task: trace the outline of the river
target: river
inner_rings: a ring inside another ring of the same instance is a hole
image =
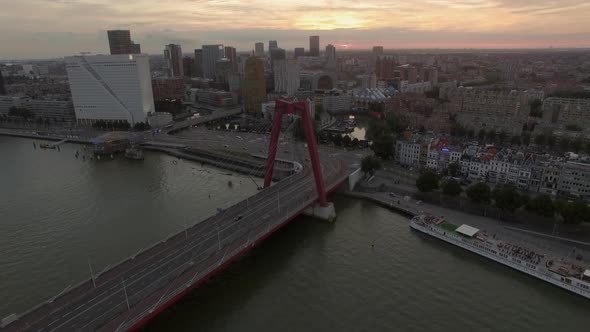
[[[324,331],[328,330],[359,331],[399,330],[404,331],[586,331],[590,325],[590,302],[567,292],[424,235],[411,231],[406,218],[367,202],[334,196],[338,219],[334,224],[303,217],[297,219],[217,276],[162,313],[144,329],[150,331]],[[0,316],[24,310],[89,276],[89,260],[95,270],[99,270],[180,229],[185,221],[196,222],[223,206],[254,192],[255,186],[250,179],[224,171],[180,161],[162,154],[147,154],[144,163],[124,160],[83,161],[73,156],[82,146],[66,145],[59,151],[33,149],[32,141],[0,137],[0,184]]]

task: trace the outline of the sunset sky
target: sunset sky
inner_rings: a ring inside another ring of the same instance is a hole
[[[382,45],[386,48],[533,48],[556,47],[590,47],[590,0],[408,0],[404,1],[380,0],[358,1],[351,0],[281,1],[273,0],[135,0],[0,0],[0,57],[5,59],[57,57],[83,52],[108,53],[107,29],[130,29],[134,41],[140,43],[144,53],[161,53],[165,43],[180,43],[185,53],[210,42],[234,46],[240,51],[252,50],[254,41],[265,41],[265,49],[270,38],[278,40],[279,46],[290,50],[298,46],[308,48],[308,35],[319,34],[322,49],[329,42],[340,48],[368,48],[374,45]]]

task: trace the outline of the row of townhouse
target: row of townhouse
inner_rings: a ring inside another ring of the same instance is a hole
[[[427,168],[439,173],[444,173],[452,162],[460,166],[461,174],[472,182],[483,181],[496,185],[510,184],[521,190],[590,201],[590,157],[583,159],[571,159],[509,149],[502,149],[491,146],[482,147],[475,144],[467,144],[461,147],[449,145],[447,140],[426,135],[417,135],[396,142],[395,159],[402,166],[417,168]]]

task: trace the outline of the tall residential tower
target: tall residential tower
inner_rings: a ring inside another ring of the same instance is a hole
[[[182,77],[184,73],[183,69],[183,65],[182,54],[181,46],[176,44],[170,44],[165,47],[164,53],[164,57],[166,62],[166,66],[168,70],[168,77]]]

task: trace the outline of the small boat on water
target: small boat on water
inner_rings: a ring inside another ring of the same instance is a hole
[[[130,147],[125,150],[125,158],[131,159],[134,160],[142,160],[144,159],[144,155],[142,150],[139,149],[134,147]]]
[[[49,143],[41,143],[40,146],[40,148],[47,149],[56,149],[56,146]]]

